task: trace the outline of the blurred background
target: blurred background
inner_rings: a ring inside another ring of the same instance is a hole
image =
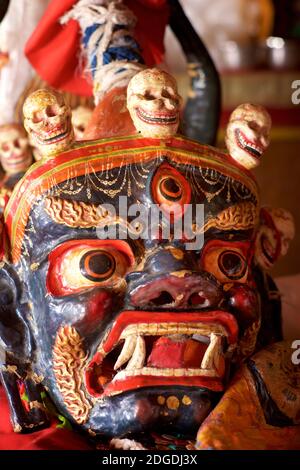
[[[262,204],[285,208],[293,213],[296,223],[296,236],[287,255],[276,263],[273,275],[278,276],[300,273],[300,104],[292,103],[293,83],[300,89],[300,0],[181,0],[187,15],[209,50],[221,75],[223,98],[222,119],[218,142],[219,147],[224,145],[224,128],[231,112],[237,105],[246,102],[251,102],[264,105],[271,114],[273,123],[270,147],[264,156],[261,164],[255,171],[261,190]],[[166,38],[166,65],[177,77],[182,95],[186,97],[188,89],[188,81],[185,70],[186,64],[178,44],[169,29]]]

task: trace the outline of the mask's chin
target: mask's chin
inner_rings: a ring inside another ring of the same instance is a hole
[[[214,402],[224,389],[231,355],[238,339],[238,327],[235,317],[228,312],[219,310],[193,311],[134,311],[127,310],[120,313],[98,347],[96,352],[86,368],[85,383],[89,394],[93,396],[95,404],[87,424],[95,432],[118,435],[130,432],[140,432],[165,427],[168,432],[194,432],[212,409]]]
[[[220,394],[205,389],[177,387],[161,387],[157,388],[145,388],[125,393],[96,402],[92,410],[88,421],[84,426],[97,434],[104,434],[108,436],[127,436],[131,434],[152,431],[165,432],[169,434],[179,434],[185,437],[194,437],[199,427],[214,407],[220,398]]]

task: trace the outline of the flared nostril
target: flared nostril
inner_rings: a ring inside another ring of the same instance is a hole
[[[174,302],[174,298],[173,297],[169,292],[165,291],[161,291],[159,295],[151,300],[151,304],[155,305],[156,306],[161,306],[170,304]]]
[[[201,306],[203,308],[210,305],[210,303],[206,296],[205,297],[203,293],[194,293],[189,297],[188,301],[188,305],[193,307],[197,306]]]

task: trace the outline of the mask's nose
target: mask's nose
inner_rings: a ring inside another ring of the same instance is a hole
[[[196,262],[185,252],[175,249],[163,249],[147,259],[143,273],[131,273],[128,277],[128,292],[129,290],[128,302],[132,307],[146,309],[163,308],[198,309],[218,307],[223,298],[223,290],[221,285],[211,274],[199,270]]]

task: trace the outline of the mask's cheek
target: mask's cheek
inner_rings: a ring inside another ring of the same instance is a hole
[[[97,327],[106,322],[110,319],[115,309],[116,299],[115,294],[111,291],[100,290],[94,293],[90,296],[86,303],[86,310],[85,317],[81,320],[89,330],[94,331]]]
[[[258,321],[260,314],[260,307],[258,294],[255,288],[253,288],[245,284],[234,284],[226,293],[227,301],[231,312],[233,312],[238,322],[240,331],[242,333],[254,323]]]

